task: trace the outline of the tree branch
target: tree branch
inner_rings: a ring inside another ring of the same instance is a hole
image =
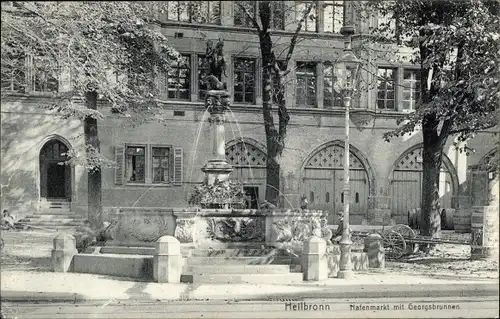
[[[290,42],[290,46],[285,59],[285,63],[284,68],[287,69],[289,61],[290,60],[297,42],[297,39],[300,32],[302,28],[303,23],[310,13],[315,4],[315,1],[312,1],[309,5],[304,14],[299,22],[298,21],[297,27],[292,38]]]
[[[462,133],[472,129],[470,127],[466,127],[461,129],[450,130],[449,133],[451,135]],[[481,127],[481,130],[485,130],[493,128],[499,125],[499,123],[492,123],[483,127]]]

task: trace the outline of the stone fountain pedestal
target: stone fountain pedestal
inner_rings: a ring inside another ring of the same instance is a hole
[[[210,114],[209,122],[210,122],[212,129],[213,137],[212,158],[208,160],[201,170],[205,173],[206,178],[205,182],[212,186],[216,180],[223,181],[227,181],[232,170],[232,166],[226,161],[225,152],[225,112],[229,107],[230,102],[229,101],[230,93],[224,90],[210,90],[207,92],[206,103],[206,107]]]

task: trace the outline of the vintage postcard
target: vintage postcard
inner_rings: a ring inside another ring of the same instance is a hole
[[[499,234],[500,4],[499,0],[322,1],[1,1],[1,318],[499,318]]]

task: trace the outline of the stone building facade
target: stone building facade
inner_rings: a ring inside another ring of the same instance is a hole
[[[232,177],[243,182],[255,206],[265,197],[266,156],[265,137],[261,109],[263,92],[259,82],[262,76],[258,39],[232,1],[206,1],[205,8],[219,17],[202,19],[204,23],[177,8],[162,18],[161,30],[170,40],[170,44],[185,56],[185,63],[181,63],[159,81],[164,109],[160,121],[137,124],[102,107],[105,119],[98,122],[102,155],[117,162],[116,168],[103,169],[103,204],[106,209],[117,207],[185,207],[193,186],[202,180],[201,168],[211,154],[212,133],[204,107],[203,60],[207,40],[223,39],[225,58],[227,62],[226,79],[231,96],[231,110],[226,117],[226,153],[228,162],[234,166]],[[332,213],[342,210],[344,112],[333,91],[332,67],[343,47],[343,39],[339,32],[343,18],[354,23],[361,34],[379,20],[358,21],[346,1],[317,1],[317,19],[308,22],[290,63],[286,96],[291,118],[282,161],[281,181],[282,206],[297,208],[302,196],[308,199],[310,208],[328,210]],[[413,108],[418,96],[418,71],[410,64],[389,65],[386,61],[372,61],[361,76],[378,84],[364,89],[354,101],[354,108],[365,110],[367,124],[351,127],[351,223],[383,224],[392,219],[397,223],[408,223],[408,210],[419,207],[421,188],[421,134],[417,132],[410,136],[384,141],[383,134],[397,127],[396,120]],[[66,149],[81,148],[83,141],[83,124],[77,119],[64,119],[42,107],[50,102],[51,95],[35,88],[23,94],[13,93],[2,98],[1,112],[2,208],[7,208],[21,216],[37,210],[40,202],[48,198],[66,198],[74,212],[85,214],[87,198],[86,172],[84,167],[57,165]],[[458,196],[466,194],[467,168],[482,161],[495,151],[495,132],[481,132],[466,145],[475,151],[468,156],[455,148],[453,138],[449,139],[444,152],[440,193],[442,207],[458,207]],[[294,11],[287,11],[274,33],[278,52],[285,51],[296,25]],[[301,11],[300,2],[284,1],[285,7]]]

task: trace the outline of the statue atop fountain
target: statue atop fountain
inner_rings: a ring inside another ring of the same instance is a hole
[[[212,40],[207,40],[206,56],[208,67],[208,73],[204,80],[207,84],[208,89],[205,101],[205,106],[210,114],[210,122],[212,126],[213,138],[213,146],[212,157],[202,169],[205,174],[205,181],[208,185],[212,185],[217,181],[227,181],[232,170],[231,165],[225,160],[225,111],[230,107],[229,93],[227,90],[227,85],[223,80],[222,75],[226,76],[225,72],[226,68],[226,64],[223,52],[223,42],[220,38],[214,49]]]

